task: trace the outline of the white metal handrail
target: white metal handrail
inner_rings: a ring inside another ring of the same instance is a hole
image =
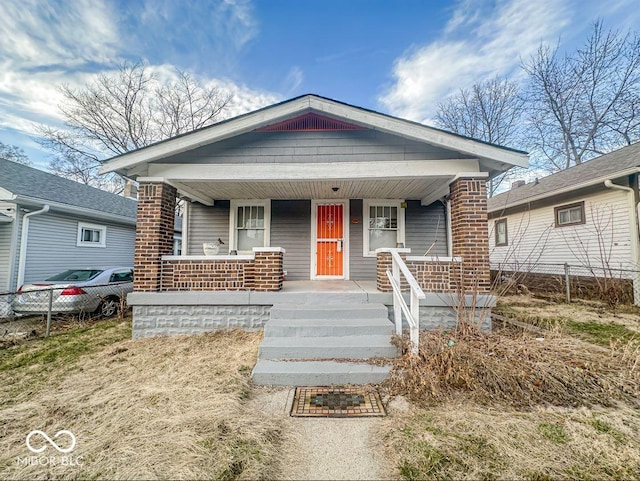
[[[419,300],[426,297],[423,291],[408,268],[399,254],[396,250],[390,250],[392,261],[392,271],[387,270],[386,274],[391,284],[393,293],[394,318],[396,329],[396,334],[402,336],[402,314],[404,314],[410,329],[411,350],[414,355],[418,353],[419,343]],[[400,273],[404,276],[410,288],[410,307],[408,307],[401,290],[401,280]]]

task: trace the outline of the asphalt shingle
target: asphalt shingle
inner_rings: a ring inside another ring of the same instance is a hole
[[[552,196],[554,192],[572,185],[579,185],[594,179],[605,177],[615,178],[617,174],[635,167],[640,167],[640,142],[638,142],[557,173],[541,178],[536,182],[529,183],[492,197],[488,201],[488,212],[492,212],[503,208],[507,205],[514,205],[526,203],[529,199],[547,195]]]
[[[44,202],[54,202],[71,206],[84,208],[135,219],[137,211],[137,205],[136,201],[45,172],[34,168],[0,158],[0,186],[14,194],[40,200]]]

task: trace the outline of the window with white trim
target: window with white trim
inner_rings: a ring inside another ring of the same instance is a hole
[[[394,248],[405,243],[405,209],[401,208],[402,200],[363,200],[363,256],[368,257],[375,256],[375,250],[379,248]]]
[[[78,224],[77,243],[77,247],[93,247],[106,248],[106,226],[79,222]]]
[[[254,247],[268,247],[270,240],[270,200],[231,200],[230,225],[230,250],[235,250],[239,253],[251,253]]]

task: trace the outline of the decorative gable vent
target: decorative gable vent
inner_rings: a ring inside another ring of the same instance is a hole
[[[256,132],[280,132],[303,131],[333,131],[356,130],[364,130],[364,128],[359,126],[313,113],[309,113],[300,116],[257,129]]]

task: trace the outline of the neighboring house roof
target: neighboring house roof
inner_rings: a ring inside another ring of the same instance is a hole
[[[488,213],[503,209],[539,200],[558,194],[602,183],[607,179],[614,179],[640,171],[640,142],[601,156],[565,170],[539,179],[533,182],[512,189],[488,199]]]
[[[277,122],[309,112],[315,112],[353,124],[420,141],[462,153],[490,163],[492,172],[502,172],[514,165],[528,167],[528,156],[525,152],[499,146],[406,120],[351,105],[315,95],[310,94],[298,97],[214,124],[113,158],[106,162],[101,169],[101,173],[117,171],[122,174],[136,176],[137,166],[191,150],[202,146],[269,126]]]
[[[76,212],[84,215],[125,221],[129,223],[135,223],[137,211],[137,202],[133,200],[92,187],[5,159],[0,159],[0,199],[18,202],[29,202],[39,204],[50,204],[52,208]]]

